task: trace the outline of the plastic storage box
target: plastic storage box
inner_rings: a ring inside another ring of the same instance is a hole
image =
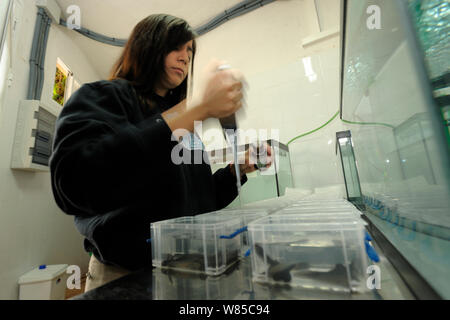
[[[286,207],[276,213],[285,212],[330,212],[354,212],[361,216],[361,213],[354,205],[347,201],[343,200],[330,200],[326,201],[298,201],[287,207]]]
[[[280,197],[268,199],[250,203],[245,205],[242,209],[263,209],[269,211],[269,213],[273,213],[291,205],[295,203],[300,200],[294,200],[285,196],[281,197]]]
[[[362,214],[360,211],[355,208],[322,208],[306,207],[308,208],[300,207],[289,207],[279,211],[275,213],[277,215],[282,214],[280,215],[287,214],[323,214],[339,216],[340,215],[351,215],[357,218],[360,218]]]
[[[195,217],[205,217],[220,216],[227,219],[241,219],[241,225],[244,227],[248,227],[249,223],[269,215],[271,210],[263,209],[258,209],[244,208],[242,209],[226,210],[222,210],[198,215]],[[243,231],[241,237],[242,241],[241,248],[241,253],[245,255],[249,248],[248,231]]]
[[[151,225],[152,265],[159,268],[169,268],[175,270],[216,276],[224,272],[239,259],[242,244],[241,233],[243,225],[240,218],[232,219],[219,215],[207,217],[184,217],[153,223]]]
[[[319,202],[313,201],[315,202],[306,202],[300,201],[302,202],[296,202],[289,206],[290,207],[304,207],[325,208],[355,208],[355,206],[350,203],[346,202],[337,202],[331,201]]]
[[[243,207],[243,209],[259,209],[266,210],[271,214],[276,212],[282,209],[287,207],[287,205],[283,203],[279,202],[279,203],[273,201],[265,203],[264,201],[260,201],[254,203],[248,204]]]
[[[202,214],[195,216],[200,218],[205,217],[221,216],[230,219],[240,218],[242,221],[243,226],[247,226],[250,222],[266,216],[270,214],[270,210],[261,208],[261,209],[255,208],[257,209],[251,208],[243,208],[241,209],[225,210],[221,210]]]
[[[364,225],[359,221],[351,218],[333,219],[327,219],[323,217],[309,218],[291,214],[289,215],[271,215],[253,222],[248,226],[251,247],[252,277],[254,281],[270,283],[275,283],[319,290],[324,290],[340,292],[363,292],[367,290],[366,283],[367,258],[365,253],[364,238]]]
[[[359,210],[354,207],[332,206],[325,206],[321,207],[317,206],[292,206],[284,208],[277,212],[292,211],[296,211],[300,212],[304,211],[317,212],[321,211],[322,212],[344,212],[342,211],[358,213],[360,216],[361,212]]]
[[[20,277],[18,282],[19,284],[19,300],[65,300],[65,295],[66,283],[69,275],[66,272],[68,266],[66,263],[62,265],[50,265],[40,268],[36,268]]]
[[[357,221],[367,225],[367,223],[362,219],[360,214],[350,211],[337,211],[333,212],[317,211],[282,211],[275,214],[278,215],[297,215],[300,221],[307,220],[313,220],[318,222],[331,221]]]

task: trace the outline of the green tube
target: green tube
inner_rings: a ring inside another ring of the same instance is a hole
[[[348,124],[365,125],[376,125],[385,126],[390,128],[395,129],[395,127],[389,124],[373,122],[354,122],[342,119],[341,120],[341,121]]]
[[[322,129],[335,120],[335,118],[339,115],[340,111],[338,111],[331,119],[321,126],[313,130],[298,136],[294,138],[287,143],[288,146],[295,141],[301,138],[314,133]],[[354,122],[342,119],[341,120],[341,121],[347,124],[364,125],[377,125],[389,127],[389,128],[394,129],[395,127],[389,124],[384,123],[372,122]]]
[[[334,121],[337,116],[339,115],[340,111],[338,111],[333,117],[324,124],[318,128],[301,135],[298,136],[294,138],[287,143],[288,146],[293,142],[303,137],[311,134],[316,132],[325,127],[333,121]]]

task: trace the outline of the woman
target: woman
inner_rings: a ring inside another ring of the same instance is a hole
[[[111,80],[85,84],[68,101],[58,119],[53,152],[50,163],[53,192],[58,206],[67,214],[75,216],[76,227],[85,238],[84,245],[86,251],[92,253],[86,287],[87,291],[128,273],[151,265],[151,247],[146,241],[150,236],[150,223],[176,217],[194,215],[221,209],[230,204],[237,195],[235,170],[233,164],[212,174],[209,164],[191,165],[187,164],[175,165],[171,159],[171,151],[178,143],[172,139],[172,133],[180,129],[193,130],[195,121],[202,121],[209,118],[224,118],[236,112],[242,105],[242,83],[234,78],[231,71],[214,72],[208,81],[200,102],[187,110],[185,101],[189,66],[193,62],[196,50],[195,33],[184,20],[168,15],[151,15],[135,27],[121,56],[113,69]],[[245,174],[255,170],[248,162],[241,165],[242,183],[247,180]]]

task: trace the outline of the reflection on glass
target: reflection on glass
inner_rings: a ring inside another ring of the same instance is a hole
[[[450,42],[448,38],[450,33],[450,5],[449,1],[443,0],[409,0],[409,7],[417,33],[423,48],[425,54],[425,58],[428,66],[431,78],[435,78],[440,76],[444,73],[450,71]]]
[[[305,70],[305,74],[308,78],[310,82],[313,82],[317,80],[317,75],[313,69],[311,58],[312,57],[305,57],[307,58],[303,58],[303,61]]]
[[[155,300],[219,300],[232,299],[250,290],[251,283],[246,279],[251,279],[251,275],[248,268],[240,268],[240,262],[234,265],[223,275],[216,277],[207,276],[199,274],[183,272],[176,270],[155,268],[152,272],[152,298]]]
[[[441,109],[441,114],[444,125],[447,129],[445,132],[449,149],[450,147],[450,96],[449,92],[450,84],[450,41],[449,37],[450,31],[450,2],[443,0],[409,0],[409,10],[413,18],[413,23],[423,50],[427,68],[434,92],[433,93],[436,103]]]
[[[440,108],[433,97],[429,83],[435,81],[434,77],[448,74],[450,60],[448,39],[449,29],[448,1],[431,0],[427,1],[385,0],[377,1],[382,17],[382,29],[370,30],[361,26],[367,17],[366,8],[373,3],[368,0],[347,0],[345,53],[343,75],[342,117],[352,134],[355,154],[364,202],[368,208],[368,217],[440,296],[446,299],[450,298],[450,281],[441,281],[449,278],[450,262],[450,205],[449,150],[444,134],[448,132]],[[424,61],[420,60],[416,43],[411,35],[416,36],[415,30],[411,30],[410,18],[415,22],[423,46],[429,73],[424,73]],[[447,76],[443,76],[436,83],[445,90]]]
[[[433,133],[430,120],[425,113],[415,115],[394,129],[394,134],[397,144],[400,167],[401,168],[403,177],[418,177],[422,176],[426,180],[428,184],[436,184],[436,178],[430,156],[429,152],[430,146],[433,142]]]

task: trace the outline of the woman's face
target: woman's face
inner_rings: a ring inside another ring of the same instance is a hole
[[[165,74],[162,80],[161,86],[163,90],[170,90],[175,88],[179,86],[186,78],[188,74],[191,60],[193,53],[193,42],[192,40],[178,47],[178,48],[172,51],[166,56],[165,61]]]

